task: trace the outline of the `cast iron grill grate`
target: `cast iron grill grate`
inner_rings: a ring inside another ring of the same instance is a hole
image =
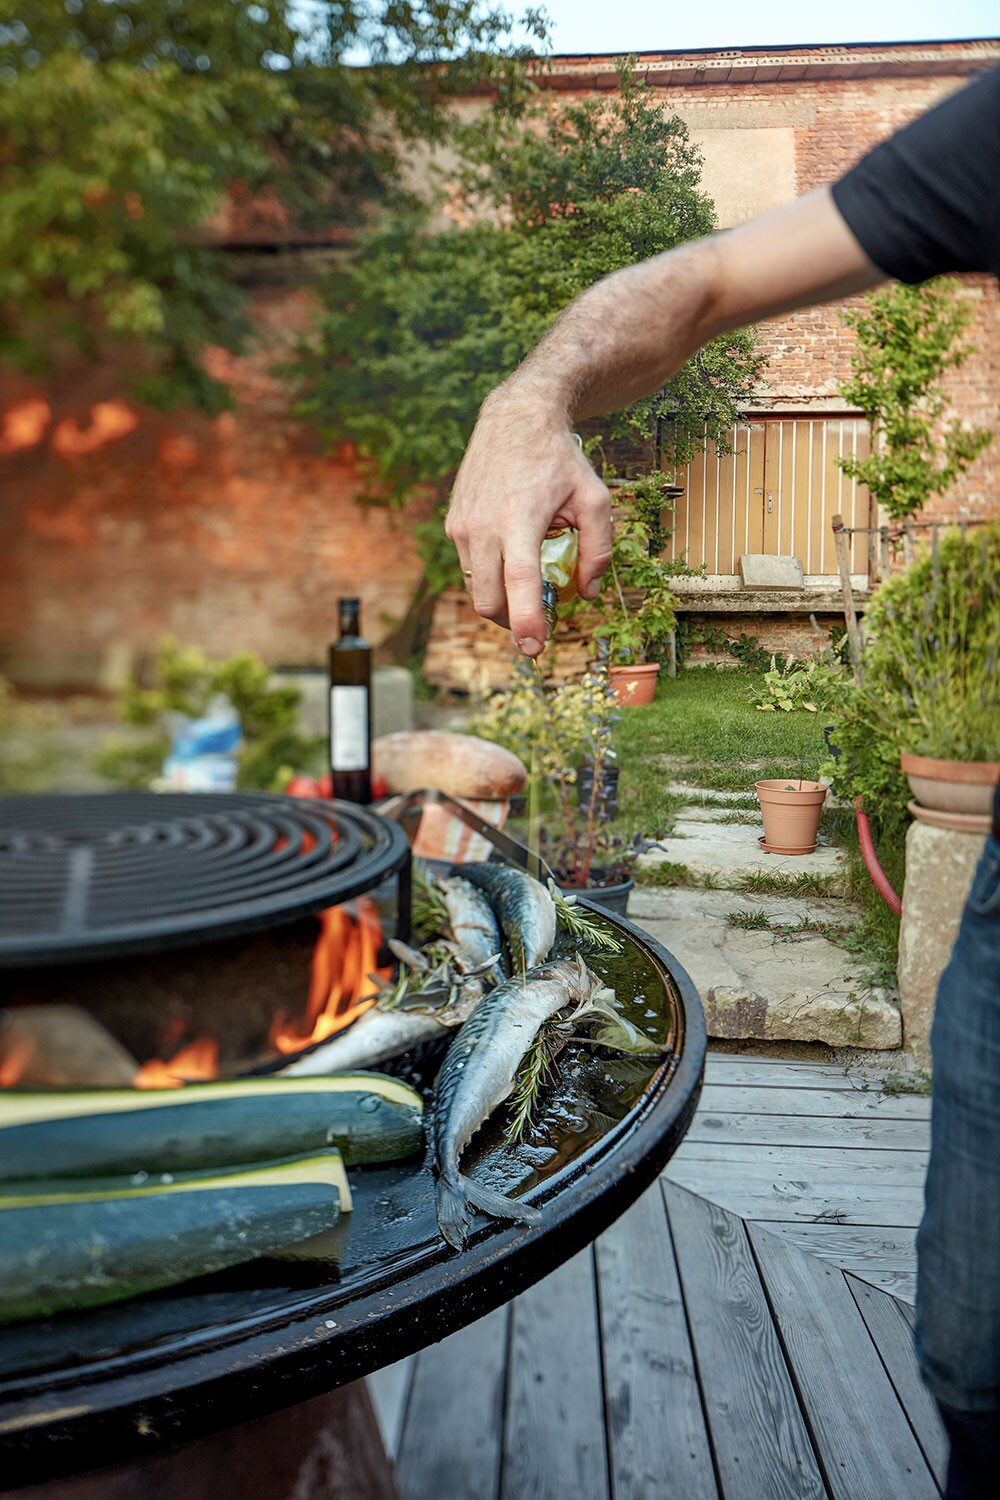
[[[406,836],[397,824],[355,804],[295,799],[262,793],[206,794],[135,793],[0,798],[0,967],[15,968],[100,958],[208,941],[283,924],[372,889],[405,865],[409,854]]]

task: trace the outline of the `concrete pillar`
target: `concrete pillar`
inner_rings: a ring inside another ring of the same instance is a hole
[[[983,853],[984,835],[939,829],[914,820],[906,838],[906,868],[899,942],[898,977],[904,1046],[911,1049],[922,1067],[930,1068],[929,1038],[939,978],[949,959],[977,863]]]

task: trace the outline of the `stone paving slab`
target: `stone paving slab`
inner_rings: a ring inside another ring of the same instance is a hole
[[[707,823],[724,823],[729,819],[739,818],[741,823],[732,826],[745,826],[748,830],[753,826],[755,839],[763,830],[763,821],[759,813],[750,809],[734,808],[725,804],[716,804],[712,806],[684,806],[682,819],[686,822]]]
[[[677,819],[672,835],[664,841],[665,850],[655,849],[640,857],[639,866],[649,866],[668,861],[683,864],[696,874],[713,876],[728,887],[739,885],[747,876],[758,873],[782,874],[791,877],[805,873],[837,877],[846,873],[846,856],[842,850],[821,843],[810,855],[782,855],[765,853],[757,843],[758,832],[752,825],[697,821],[692,817],[683,816]]]
[[[772,922],[825,921],[842,922],[854,915],[839,901],[764,898],[728,891],[637,889],[630,900],[629,917],[672,952],[690,975],[702,1000],[711,1037],[809,1041],[879,1050],[898,1048],[902,1040],[899,1008],[881,991],[866,989],[856,975],[857,961],[835,944],[817,934],[790,937],[767,931],[729,927],[726,918],[732,911],[764,909]]]
[[[735,791],[708,789],[701,788],[694,784],[681,781],[671,781],[666,784],[665,791],[671,794],[680,796],[697,795],[699,799],[704,798],[710,798],[722,808],[729,804],[753,795],[754,791],[753,785],[749,783],[745,791]]]

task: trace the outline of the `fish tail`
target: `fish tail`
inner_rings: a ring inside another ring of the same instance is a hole
[[[440,1230],[447,1243],[456,1249],[464,1248],[469,1229],[470,1205],[493,1217],[505,1218],[528,1224],[536,1223],[541,1216],[538,1210],[475,1182],[470,1178],[460,1174],[455,1177],[440,1176],[437,1181],[437,1217]]]
[[[464,1178],[463,1182],[465,1193],[469,1201],[477,1208],[491,1216],[510,1219],[527,1224],[537,1223],[541,1216],[539,1210],[506,1196],[475,1182],[469,1178]]]
[[[464,1247],[469,1227],[469,1202],[466,1190],[467,1180],[460,1175],[453,1177],[443,1175],[438,1177],[436,1187],[436,1209],[439,1228],[445,1240],[454,1248],[460,1250]]]

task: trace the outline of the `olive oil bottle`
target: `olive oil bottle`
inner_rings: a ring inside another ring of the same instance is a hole
[[[371,803],[371,648],[362,638],[360,632],[360,601],[356,598],[341,598],[339,602],[339,639],[329,649],[329,747],[333,794],[335,798],[366,805]]]
[[[550,528],[541,546],[542,604],[548,639],[553,636],[558,615],[559,590],[568,586],[576,571],[579,538],[577,530],[566,526]]]

